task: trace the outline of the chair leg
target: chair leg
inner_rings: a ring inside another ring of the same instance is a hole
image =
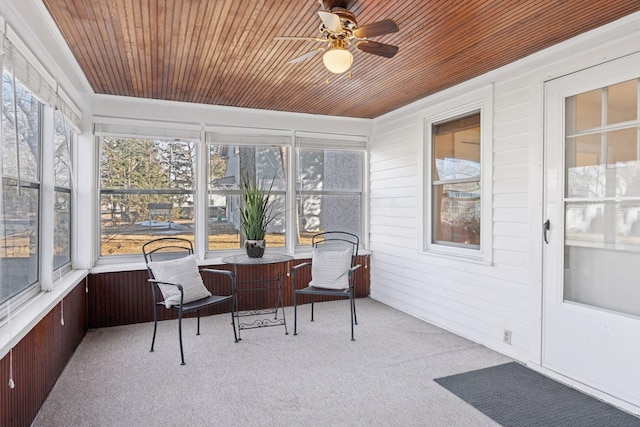
[[[294,290],[294,297],[293,295],[294,305],[294,334],[292,335],[297,335],[297,294]]]
[[[355,307],[355,303],[354,299],[353,294],[350,294],[350,304],[351,324],[351,340],[355,342],[354,333],[354,327]]]
[[[357,319],[357,315],[355,301],[355,296],[352,297],[352,302],[354,317],[354,322],[356,326],[358,324]]]
[[[156,336],[157,328],[157,304],[155,304],[154,307],[154,313],[153,311],[154,317],[154,326],[153,335],[150,352],[153,352],[154,350],[154,345]]]
[[[179,325],[179,341],[180,345],[181,361],[181,365],[185,365],[183,349],[182,334],[182,328],[181,324],[182,318],[182,310],[179,310],[179,319],[178,317]]]
[[[234,297],[231,301],[231,316],[232,322],[231,322],[233,329],[234,335],[234,339],[235,343],[238,343],[239,339],[236,331],[235,320],[235,299]]]
[[[195,335],[200,335],[200,315],[199,310],[196,310],[197,318],[197,334]]]
[[[314,295],[312,295],[311,298],[311,322],[315,321],[314,320]]]

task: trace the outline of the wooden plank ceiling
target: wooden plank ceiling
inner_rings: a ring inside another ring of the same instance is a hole
[[[275,36],[319,36],[319,1],[310,0],[43,0],[96,93],[241,107],[354,117],[373,118],[624,16],[640,9],[640,0],[519,0],[436,0],[422,1],[396,0],[376,1],[372,0],[326,1],[326,7],[344,6],[354,13],[360,26],[386,18],[392,18],[400,27],[400,32],[371,38],[376,41],[399,46],[399,53],[391,59],[356,51],[351,75],[330,75],[323,66],[321,54],[292,65],[287,61],[319,47],[311,41],[274,41]]]

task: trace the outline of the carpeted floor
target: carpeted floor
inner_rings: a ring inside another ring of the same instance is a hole
[[[484,413],[505,427],[532,427],[536,426],[553,427],[640,427],[640,419],[592,397],[557,382],[515,362],[436,379],[435,381]]]
[[[316,304],[316,322],[309,322],[310,305],[299,307],[298,336],[293,336],[293,317],[291,308],[286,311],[290,335],[285,335],[283,326],[243,331],[241,342],[234,344],[229,315],[202,318],[201,336],[195,336],[195,319],[187,319],[183,325],[186,365],[180,366],[176,321],[160,322],[155,353],[149,353],[152,323],[91,330],[74,355],[40,411],[33,426],[379,426],[496,426],[495,422],[433,381],[437,378],[511,362],[509,358],[369,299],[358,299],[357,304],[359,324],[355,329],[356,342],[350,341],[348,300]]]

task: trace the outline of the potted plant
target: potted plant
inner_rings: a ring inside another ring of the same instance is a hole
[[[271,192],[275,178],[271,182],[267,190],[263,185],[259,185],[255,180],[245,176],[241,183],[240,220],[245,239],[245,246],[248,256],[254,258],[259,258],[263,256],[265,249],[265,236],[268,226],[275,218],[270,204]]]

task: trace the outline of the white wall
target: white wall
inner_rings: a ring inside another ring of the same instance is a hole
[[[632,15],[462,84],[375,119],[370,154],[371,295],[375,299],[523,361],[539,364],[541,340],[542,252],[541,234],[543,189],[542,164],[543,135],[542,131],[543,85],[545,81],[583,69],[640,50],[640,13]],[[484,200],[492,204],[492,265],[435,255],[421,250],[419,234],[422,230],[423,192],[420,180],[425,165],[420,156],[424,142],[424,116],[438,105],[493,84],[492,200]],[[511,346],[501,342],[505,328],[513,332]]]
[[[254,128],[260,129],[289,130],[335,134],[369,136],[372,130],[372,121],[366,119],[348,118],[284,112],[189,103],[103,95],[95,95],[93,110],[95,116],[126,119],[154,120],[174,123],[177,127],[181,124]]]

